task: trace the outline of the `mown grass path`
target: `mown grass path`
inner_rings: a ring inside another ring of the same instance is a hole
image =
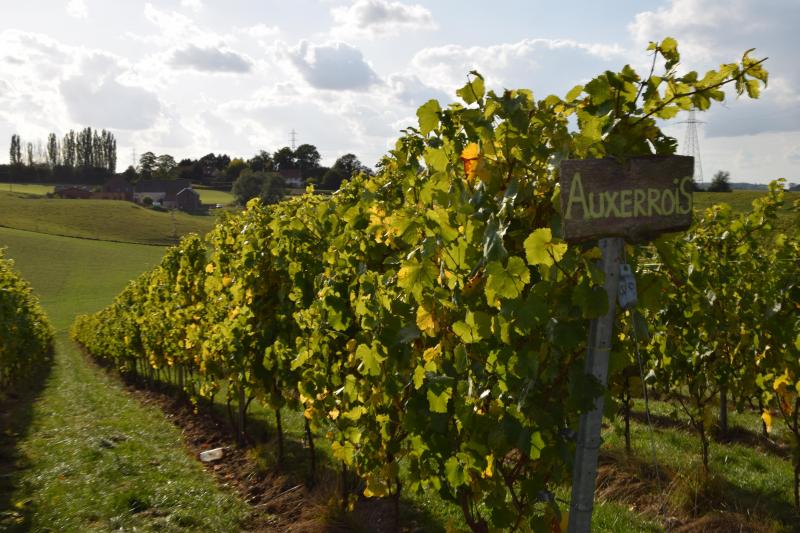
[[[219,486],[183,448],[179,430],[172,426],[157,407],[143,406],[126,393],[121,383],[87,361],[68,337],[67,330],[76,314],[93,311],[109,303],[128,281],[157,262],[163,253],[162,248],[57,237],[0,228],[0,246],[8,246],[8,256],[15,260],[17,269],[31,282],[58,332],[54,365],[48,374],[22,392],[18,400],[0,413],[0,531],[71,531],[150,530],[235,531],[248,508],[231,490]]]

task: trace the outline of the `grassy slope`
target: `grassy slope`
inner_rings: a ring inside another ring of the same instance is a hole
[[[65,333],[76,314],[93,311],[107,305],[128,280],[159,261],[164,249],[156,247],[74,239],[0,228],[0,246],[8,246],[8,255],[15,260],[18,270],[32,283],[58,332],[55,365],[29,408],[14,413],[7,433],[0,435],[0,474],[4,455],[16,455],[11,477],[0,475],[0,531],[5,507],[19,513],[12,517],[24,520],[17,529],[72,531],[83,530],[111,531],[115,529],[233,531],[245,512],[245,505],[214,482],[196,461],[185,453],[179,433],[156,407],[143,406],[125,392],[119,382],[87,363]]]
[[[22,193],[43,196],[49,193],[53,193],[54,185],[50,184],[12,184],[0,182],[0,191]],[[205,204],[220,204],[227,205],[234,201],[233,195],[229,192],[210,189],[200,186],[194,186],[194,190],[199,193],[201,202]]]
[[[173,233],[181,235],[191,232],[205,234],[214,225],[214,216],[195,216],[176,211],[173,219],[171,213],[153,211],[128,202],[107,200],[76,200],[48,199],[39,196],[0,190],[0,226],[43,233],[104,240],[150,244],[174,244]]]
[[[0,182],[0,191],[20,193],[43,196],[54,191],[54,185],[50,184],[27,183],[23,184]]]
[[[194,189],[199,193],[201,201],[205,204],[220,204],[227,205],[233,203],[234,199],[233,195],[229,192],[206,188],[201,186],[195,186]]]

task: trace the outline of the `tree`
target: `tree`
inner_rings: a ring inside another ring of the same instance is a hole
[[[153,174],[156,169],[157,163],[157,159],[154,153],[149,151],[144,153],[140,156],[138,172],[141,178],[145,180],[153,179]]]
[[[257,197],[260,193],[264,177],[264,172],[255,172],[249,169],[247,169],[242,172],[234,183],[231,191],[239,205],[245,205],[251,199]]]
[[[10,163],[13,165],[22,165],[21,144],[21,140],[19,135],[13,134],[11,138],[10,151]]]
[[[171,155],[167,154],[162,154],[157,157],[155,161],[155,174],[158,179],[174,179],[174,172],[177,167],[177,163]]]
[[[231,191],[239,205],[245,205],[251,198],[260,197],[264,203],[274,203],[280,200],[284,194],[285,185],[282,178],[278,174],[266,172],[256,172],[250,169],[246,169],[241,172],[238,178],[234,183]]]
[[[273,163],[275,170],[284,170],[297,168],[297,164],[294,153],[289,147],[283,147],[274,153],[272,157]]]
[[[319,164],[321,157],[316,147],[309,144],[300,144],[294,152],[294,161],[305,177],[306,172],[312,169],[319,167]]]
[[[710,185],[708,189],[709,192],[730,192],[732,191],[729,180],[730,180],[730,173],[726,171],[719,170],[714,176]]]
[[[225,173],[228,179],[232,180],[236,180],[244,169],[247,168],[247,165],[243,159],[239,158],[235,158],[230,161],[225,170]]]
[[[52,169],[59,164],[59,151],[58,142],[55,133],[50,133],[48,137],[47,146],[47,153],[48,163]]]
[[[138,179],[138,175],[135,168],[131,164],[122,174],[125,180],[130,183],[135,183]]]
[[[270,204],[279,202],[285,194],[285,183],[283,179],[279,174],[273,173],[265,173],[265,179],[262,185],[260,196],[263,203]]]
[[[64,166],[71,168],[75,167],[76,157],[76,145],[75,132],[72,130],[66,134],[63,139],[61,148],[62,154],[61,158]]]
[[[34,150],[33,145],[31,142],[27,142],[29,143],[26,143],[26,151],[27,165],[29,166],[33,166],[34,162]]]
[[[328,172],[327,171],[322,180],[321,187],[325,189],[336,190],[340,187],[342,180],[349,179],[361,172],[370,173],[370,170],[362,164],[354,154],[349,153],[342,156],[337,160]]]
[[[267,152],[261,149],[257,154],[252,157],[247,163],[250,168],[254,171],[274,171],[274,163],[271,155]]]

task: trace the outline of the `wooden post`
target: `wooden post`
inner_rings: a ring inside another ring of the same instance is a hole
[[[597,467],[604,399],[602,395],[595,399],[594,409],[580,416],[578,436],[573,474],[572,494],[569,518],[568,533],[588,533],[591,529],[591,522]],[[608,364],[616,312],[616,304],[620,267],[624,242],[622,238],[604,238],[599,240],[599,246],[602,252],[602,265],[605,275],[604,284],[608,300],[608,310],[605,315],[591,321],[586,362],[585,367],[587,373],[592,375],[605,387],[607,380]]]

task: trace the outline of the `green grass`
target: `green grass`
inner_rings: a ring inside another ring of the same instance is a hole
[[[235,200],[233,196],[230,192],[222,191],[211,189],[201,186],[194,186],[193,189],[199,193],[201,202],[205,204],[217,204],[228,205],[234,202]]]
[[[65,333],[76,314],[95,311],[107,305],[131,278],[158,262],[164,250],[159,247],[83,240],[0,228],[0,246],[6,246],[19,271],[30,281],[58,331],[55,363],[39,388],[32,385],[12,413],[0,413],[4,433],[0,434],[0,530],[69,531],[153,530],[235,531],[248,509],[242,501],[215,482],[183,448],[180,431],[170,424],[157,406],[144,406],[125,392],[120,382],[87,362]]]
[[[154,211],[129,202],[108,200],[82,200],[50,199],[23,193],[11,193],[0,190],[0,226],[49,234],[113,241],[149,244],[171,244],[175,242],[174,235],[183,235],[190,232],[204,234],[214,226],[215,217],[191,215],[180,212],[172,213]]]
[[[729,193],[718,193],[700,192],[694,193],[693,198],[695,209],[704,209],[714,204],[725,203],[731,206],[732,210],[738,213],[750,211],[752,208],[752,202],[756,199],[766,195],[766,191],[742,190],[735,190]],[[796,227],[800,222],[800,216],[790,212],[793,202],[800,199],[800,193],[796,192],[786,192],[784,207],[779,212],[778,228],[783,231]]]
[[[0,182],[0,191],[13,192],[20,193],[43,196],[54,191],[54,184],[35,184],[37,183],[28,184],[8,183]]]

